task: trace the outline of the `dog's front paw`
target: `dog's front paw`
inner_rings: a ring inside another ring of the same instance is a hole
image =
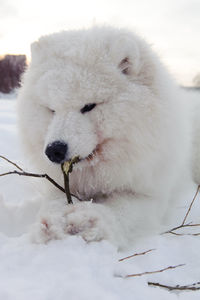
[[[65,237],[66,235],[65,231],[66,223],[66,219],[65,214],[68,208],[72,207],[71,205],[68,207],[65,202],[60,199],[59,200],[61,201],[51,201],[43,206],[42,206],[37,218],[36,222],[32,227],[30,233],[30,238],[32,242],[39,243],[45,243],[53,239],[61,239]]]
[[[74,235],[78,235],[82,237],[86,242],[95,241],[99,241],[103,239],[109,239],[109,233],[110,229],[106,221],[107,217],[107,212],[105,208],[100,205],[91,203],[88,202],[84,203],[80,203],[75,205],[65,213],[66,219],[66,225],[65,230],[66,234]]]
[[[50,210],[40,215],[39,221],[33,228],[31,236],[33,241],[39,243],[45,243],[53,239],[62,239],[69,235],[76,235],[81,236],[84,240],[88,242],[95,241],[99,241],[103,239],[111,240],[114,233],[114,219],[112,213],[105,207],[99,204],[94,204],[90,202],[85,202],[83,203],[79,203],[72,205],[62,206],[60,207],[52,206]]]

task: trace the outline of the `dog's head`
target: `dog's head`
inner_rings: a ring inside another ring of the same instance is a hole
[[[32,61],[24,77],[24,83],[19,95],[19,122],[25,146],[29,150],[29,154],[38,165],[53,166],[57,169],[61,163],[75,156],[79,156],[81,160],[78,167],[90,166],[97,167],[99,162],[102,169],[104,163],[111,166],[110,173],[114,172],[115,166],[118,166],[118,170],[125,168],[132,164],[137,172],[154,164],[161,144],[163,144],[163,131],[166,124],[164,120],[168,105],[166,89],[168,78],[158,60],[144,41],[126,30],[121,30],[110,28],[93,28],[88,30],[63,32],[42,37],[36,42],[32,44]]]

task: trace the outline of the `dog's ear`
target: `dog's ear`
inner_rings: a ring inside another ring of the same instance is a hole
[[[153,56],[149,50],[144,47],[140,50],[140,54],[135,51],[135,57],[131,56],[126,56],[122,59],[118,65],[118,68],[122,74],[123,74],[128,77],[130,81],[135,82],[141,83],[150,87],[155,83],[157,71],[156,73],[156,65],[154,56]]]
[[[127,57],[126,57],[122,59],[118,66],[121,72],[126,75],[130,75],[131,71],[131,63],[129,58]]]

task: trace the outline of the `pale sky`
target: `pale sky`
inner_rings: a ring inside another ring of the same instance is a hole
[[[11,53],[23,53],[30,56],[30,44],[41,35],[61,30],[86,27],[96,24],[105,24],[128,28],[143,36],[152,46],[159,55],[166,66],[179,83],[183,85],[192,85],[192,80],[197,73],[200,72],[200,0],[82,0],[21,0],[0,0],[0,54]]]

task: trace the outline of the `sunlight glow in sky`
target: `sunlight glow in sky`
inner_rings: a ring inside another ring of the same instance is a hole
[[[141,35],[152,45],[172,74],[180,84],[188,85],[192,85],[192,80],[197,73],[200,72],[200,0],[52,0],[0,0],[0,54],[11,53],[27,54],[30,58],[30,44],[40,36],[46,34],[61,30],[76,28],[87,27],[96,24],[103,24],[112,25],[120,27],[126,27],[135,31]]]

